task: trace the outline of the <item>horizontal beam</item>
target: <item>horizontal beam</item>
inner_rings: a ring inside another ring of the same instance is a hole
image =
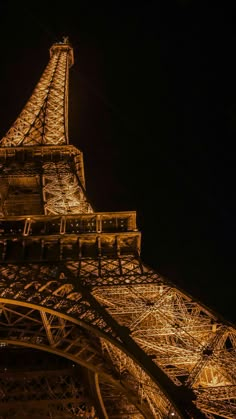
[[[92,233],[135,232],[137,231],[136,220],[136,211],[130,211],[126,212],[102,212],[82,214],[57,216],[44,215],[14,216],[0,217],[0,236],[35,236],[56,235],[73,234]]]

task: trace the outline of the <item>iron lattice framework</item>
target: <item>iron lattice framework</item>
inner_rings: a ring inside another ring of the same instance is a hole
[[[68,69],[73,63],[73,49],[66,38],[61,43],[54,44],[50,50],[50,60],[32,95],[13,125],[1,140],[0,157],[1,169],[0,202],[0,343],[2,354],[14,349],[20,358],[23,350],[29,351],[33,360],[39,352],[47,357],[47,368],[10,366],[0,368],[0,418],[21,417],[69,418],[75,417],[94,418],[193,418],[236,418],[236,328],[185,293],[142,262],[140,255],[141,234],[137,229],[135,212],[95,213],[86,196],[82,152],[68,143]],[[68,361],[68,365],[55,368],[49,355]]]

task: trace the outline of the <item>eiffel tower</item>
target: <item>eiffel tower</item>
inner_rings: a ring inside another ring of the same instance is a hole
[[[117,419],[206,418],[236,418],[236,328],[219,315],[187,294],[144,263],[141,258],[141,234],[136,225],[135,211],[111,212],[95,212],[87,197],[82,152],[68,141],[68,99],[69,69],[74,63],[73,49],[66,37],[62,41],[51,45],[49,61],[29,100],[0,143],[0,212],[0,248],[0,418],[55,418]]]

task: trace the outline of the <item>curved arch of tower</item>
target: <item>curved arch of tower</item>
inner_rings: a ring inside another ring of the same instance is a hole
[[[68,142],[68,93],[69,69],[73,62],[73,49],[66,38],[62,42],[51,45],[49,62],[26,105],[0,143],[0,368],[0,418],[40,418],[44,417],[69,418],[77,417],[111,419],[214,418],[236,418],[236,328],[144,264],[141,258],[141,234],[136,225],[136,213],[132,211],[95,213],[86,195],[82,152]]]

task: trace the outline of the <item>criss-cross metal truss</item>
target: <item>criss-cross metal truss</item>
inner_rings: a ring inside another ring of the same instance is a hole
[[[50,418],[71,418],[80,417],[88,419],[98,419],[94,408],[91,404],[84,385],[86,378],[81,370],[75,367],[74,363],[72,367],[58,369],[54,369],[51,364],[49,369],[47,364],[41,365],[41,370],[35,369],[35,366],[30,366],[29,370],[25,370],[23,377],[19,364],[17,370],[13,373],[6,368],[0,373],[0,392],[1,396],[0,405],[0,418],[26,418],[31,419]],[[28,359],[31,360],[32,352],[26,352],[26,359],[28,367]],[[33,360],[36,364],[39,358],[34,356]]]
[[[236,328],[143,263],[141,256],[141,234],[136,227],[136,212],[94,212],[86,196],[82,152],[68,144],[67,122],[68,78],[69,67],[73,62],[73,50],[66,38],[62,43],[51,46],[49,63],[33,93],[20,115],[0,143],[1,198],[0,239],[0,351],[10,348],[28,348],[68,359],[81,369],[84,374],[59,371],[48,375],[42,371],[22,372],[26,382],[19,379],[17,372],[0,373],[0,405],[7,411],[12,408],[12,418],[18,409],[29,417],[37,417],[39,404],[45,417],[66,417],[148,419],[179,418],[236,418]],[[12,400],[9,394],[14,382],[15,395]],[[45,386],[50,390],[45,397]],[[23,400],[20,393],[28,394]],[[39,389],[36,398],[34,387]]]

